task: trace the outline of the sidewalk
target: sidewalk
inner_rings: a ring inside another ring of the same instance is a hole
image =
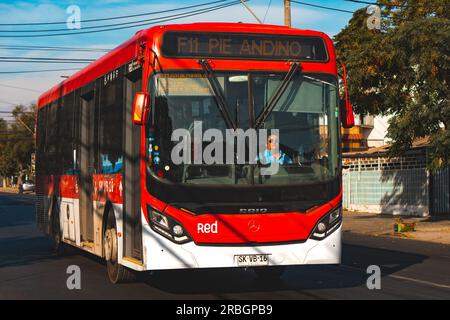
[[[0,187],[0,192],[11,193],[18,193],[18,188],[16,187],[12,188],[14,187]]]
[[[394,224],[398,218],[390,215],[382,215],[370,213],[358,212],[352,212],[344,211],[344,221],[343,228],[344,232],[350,232],[368,235],[412,239],[416,240],[450,245],[450,219],[446,220],[433,220],[429,217],[422,218],[412,217],[406,217],[402,219],[406,222],[416,222],[416,232],[403,233],[399,235],[394,232]]]

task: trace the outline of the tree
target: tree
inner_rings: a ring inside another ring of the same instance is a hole
[[[10,150],[8,141],[2,138],[0,141],[0,176],[6,177],[14,174],[17,170],[17,164],[13,158]],[[3,137],[7,132],[8,125],[4,119],[0,119],[0,131]]]
[[[379,1],[383,9],[383,22],[381,31],[370,31],[366,26],[367,15],[365,9],[357,11],[348,24],[334,39],[339,59],[346,64],[349,74],[349,86],[350,98],[355,107],[356,112],[363,114],[392,114],[387,135],[393,142],[390,155],[400,155],[411,146],[412,142],[417,138],[429,136],[431,165],[435,168],[450,164],[450,106],[449,102],[450,24],[449,6],[447,0],[433,0],[422,2],[407,0],[387,1]]]
[[[17,163],[14,158],[10,156],[11,155],[6,152],[1,152],[0,157],[0,176],[5,177],[11,176],[17,173],[18,168]]]
[[[26,108],[22,106],[16,106],[12,112],[12,114],[15,120],[11,126],[10,131],[12,134],[10,141],[12,143],[11,150],[13,156],[16,160],[21,171],[29,167],[30,163],[31,155],[34,151],[34,141],[35,119],[35,115],[37,109],[35,105],[31,105],[30,107]]]
[[[35,117],[36,105],[32,105],[29,107],[17,106],[13,109],[12,114],[13,119],[12,123],[8,123],[4,119],[0,119],[0,176],[6,177],[23,173],[29,169],[31,155],[34,150],[34,139]]]

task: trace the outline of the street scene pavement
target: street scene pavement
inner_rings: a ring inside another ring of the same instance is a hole
[[[350,231],[368,235],[395,238],[405,238],[441,244],[445,244],[450,245],[450,220],[446,218],[422,217],[397,217],[390,215],[383,215],[372,213],[344,211],[344,216],[345,220],[344,231]],[[412,232],[405,232],[401,233],[395,232],[394,224],[401,221],[415,224],[415,230]]]
[[[345,227],[342,265],[336,266],[307,266],[289,267],[280,281],[263,281],[258,279],[251,270],[234,269],[167,271],[143,276],[135,283],[113,285],[108,280],[103,262],[89,254],[73,249],[65,257],[55,257],[52,248],[52,243],[36,228],[35,219],[34,195],[20,195],[9,193],[0,193],[0,299],[194,299],[450,299],[450,246],[448,245],[404,238],[366,235],[357,233]],[[69,290],[66,285],[68,277],[67,268],[73,265],[79,266],[81,270],[81,290]],[[382,272],[381,289],[369,290],[367,284],[369,276],[367,269],[371,265],[379,266]]]

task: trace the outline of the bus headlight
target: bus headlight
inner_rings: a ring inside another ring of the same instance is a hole
[[[181,244],[186,243],[192,240],[187,232],[181,224],[177,221],[171,217],[160,212],[148,206],[148,212],[150,224],[151,227],[154,231],[168,239],[176,243]]]
[[[172,229],[174,235],[178,236],[182,236],[184,234],[184,230],[183,230],[182,226],[178,225],[175,225]]]
[[[166,230],[169,230],[169,224],[168,217],[159,212],[155,210],[151,209],[150,212],[151,222],[159,227],[160,227]]]
[[[340,207],[335,209],[326,215],[319,221],[314,229],[310,238],[316,240],[322,240],[324,239],[338,229],[341,224],[342,220],[342,208]]]

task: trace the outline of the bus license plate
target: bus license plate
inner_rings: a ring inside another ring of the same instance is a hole
[[[239,266],[264,266],[269,264],[269,255],[265,254],[258,254],[256,255],[235,255],[235,261],[238,267]]]

